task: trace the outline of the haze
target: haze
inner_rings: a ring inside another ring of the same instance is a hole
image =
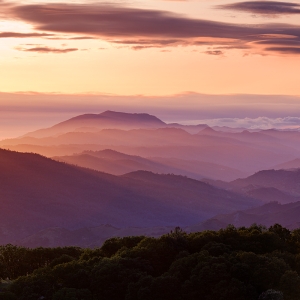
[[[186,299],[294,300],[300,298],[300,63],[300,0],[121,0],[0,0],[0,299],[74,299],[133,300]]]
[[[179,122],[189,124],[203,123],[222,126],[228,123],[233,127],[258,128],[296,128],[299,122],[284,119],[288,117],[298,117],[300,88],[298,77],[300,66],[299,4],[294,0],[284,2],[203,0],[195,1],[125,1],[121,3],[96,1],[20,1],[0,0],[0,97],[1,125],[0,138],[13,137],[41,127],[49,126],[80,113],[98,113],[109,109],[119,111],[152,113],[167,122]],[[264,117],[273,119],[258,119]]]
[[[57,226],[58,230],[75,230],[85,227],[108,225],[123,230],[127,226],[163,226],[159,233],[176,224],[204,229],[211,227],[211,218],[216,218],[218,228],[233,219],[237,210],[243,210],[250,220],[259,220],[259,212],[265,212],[265,204],[274,199],[280,203],[272,207],[274,212],[296,209],[299,198],[299,191],[293,185],[290,192],[279,183],[286,180],[297,181],[299,164],[300,98],[299,72],[300,68],[300,6],[296,0],[284,1],[199,0],[195,1],[110,1],[20,1],[0,0],[0,138],[2,169],[11,175],[8,179],[2,170],[0,178],[6,188],[1,195],[7,214],[3,212],[2,228],[10,228],[10,224],[21,215],[32,214],[32,220],[21,237],[15,227],[11,237],[4,235],[3,240],[26,243],[22,239],[33,233],[32,244],[38,245],[37,232]],[[298,220],[289,225],[286,218],[281,218],[281,222],[295,229]],[[126,216],[123,223],[116,220],[113,214]],[[67,222],[63,217],[67,208],[72,211]],[[284,169],[284,172],[264,172],[271,169]],[[89,206],[80,214],[85,199]],[[130,205],[130,200],[138,208],[135,212]],[[41,203],[42,194],[50,195]],[[192,201],[186,206],[186,194]],[[61,177],[60,172],[65,173],[66,182]],[[39,182],[38,188],[31,182]],[[103,242],[103,234],[97,244]]]

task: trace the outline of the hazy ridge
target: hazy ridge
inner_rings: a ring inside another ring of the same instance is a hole
[[[0,142],[3,148],[20,150],[33,153],[24,153],[0,150],[0,196],[2,207],[0,214],[0,243],[14,242],[25,245],[66,245],[93,246],[100,245],[107,237],[143,234],[158,236],[169,231],[172,226],[180,226],[190,231],[194,228],[217,229],[232,223],[238,226],[250,225],[256,222],[270,225],[277,220],[291,229],[298,225],[296,212],[300,198],[299,175],[297,155],[300,148],[300,133],[293,131],[264,130],[252,132],[246,130],[214,129],[203,124],[188,126],[177,124],[168,124],[149,114],[132,114],[107,111],[100,114],[90,114],[78,116],[49,128],[39,130],[21,137]],[[265,170],[274,167],[294,170]],[[34,153],[38,153],[53,158],[50,159]]]

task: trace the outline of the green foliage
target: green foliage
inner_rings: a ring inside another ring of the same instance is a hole
[[[105,241],[101,249],[102,254],[107,257],[111,257],[113,255],[119,250],[123,247],[130,248],[132,248],[138,244],[144,237],[142,236],[134,236],[130,237],[116,238],[111,238]]]
[[[60,259],[66,259],[67,255],[69,259],[78,259],[81,254],[82,254],[83,250],[77,247],[51,248],[41,248],[31,249],[23,247],[19,247],[9,244],[4,246],[0,246],[0,278],[5,279],[15,279],[20,276],[29,274],[33,272],[34,270],[45,267],[56,261]]]
[[[293,300],[300,299],[300,278],[297,273],[297,272],[289,270],[284,273],[285,274],[281,277],[280,284],[280,290],[283,292],[285,300]]]
[[[99,299],[104,300],[198,300],[283,300],[293,300],[300,299],[300,230],[290,231],[277,224],[268,229],[254,224],[250,228],[229,226],[219,231],[207,231],[188,234],[178,228],[159,238],[138,237],[113,238],[106,241],[101,248],[91,249],[81,249],[73,247],[50,249],[46,248],[30,249],[9,245],[0,247],[1,276],[15,279],[12,284],[7,286],[5,291],[0,285],[0,299],[21,300],[39,299],[50,300],[78,299],[89,300]]]

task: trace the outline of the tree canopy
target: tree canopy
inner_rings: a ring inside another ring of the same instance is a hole
[[[216,231],[206,231],[187,234],[179,228],[159,238],[140,236],[136,237],[112,238],[106,241],[101,248],[91,249],[83,249],[75,247],[57,248],[43,248],[31,249],[10,245],[0,246],[0,275],[2,282],[0,289],[0,299],[14,299],[27,300],[31,299],[58,300],[68,299],[135,300],[194,300],[198,299],[209,300],[295,300],[300,298],[300,230],[290,231],[277,224],[267,229],[262,226],[254,225],[248,228],[236,228],[232,226]]]

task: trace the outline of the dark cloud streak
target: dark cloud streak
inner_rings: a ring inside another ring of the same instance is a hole
[[[290,2],[270,1],[247,1],[243,2],[237,2],[235,3],[216,6],[217,8],[222,9],[227,9],[247,12],[255,14],[268,15],[274,16],[277,15],[296,14],[300,14],[300,5],[295,3]]]
[[[77,51],[79,50],[76,48],[63,48],[61,49],[57,48],[53,48],[45,46],[38,46],[36,47],[28,48],[16,47],[15,49],[19,51],[29,52],[44,53],[67,53]]]
[[[269,41],[274,42],[277,36],[285,36],[284,41],[300,41],[300,31],[298,26],[279,24],[263,24],[251,25],[235,24],[190,18],[169,12],[146,9],[130,8],[118,5],[106,4],[48,4],[23,4],[12,6],[6,12],[12,18],[24,21],[33,25],[36,30],[64,34],[74,34],[102,39],[110,42],[127,45],[131,45],[132,49],[140,49],[154,47],[163,47],[185,45],[204,46],[202,45],[223,46],[233,49],[243,49],[260,45],[260,50],[263,50],[260,41]],[[267,51],[273,51],[271,46]]]
[[[204,52],[207,54],[216,56],[220,56],[224,55],[223,51],[219,50],[209,50]]]
[[[264,45],[273,45],[284,46],[288,46],[292,47],[293,46],[300,47],[300,40],[298,39],[295,40],[291,39],[274,39],[272,40],[265,40],[257,42],[257,44]]]
[[[284,54],[290,54],[299,55],[300,53],[300,47],[269,47],[265,49],[268,51],[273,51]]]
[[[9,32],[0,32],[0,38],[35,38],[46,37],[50,37],[54,36],[53,34],[39,33],[27,33]]]
[[[107,39],[118,38],[156,37],[163,38],[196,38],[200,37],[219,38],[230,38],[247,39],[249,35],[265,33],[263,29],[258,27],[254,28],[226,23],[195,19],[188,18],[162,11],[128,8],[106,4],[100,5],[50,4],[44,4],[42,5],[21,5],[14,7],[11,11],[13,16],[30,23],[34,24],[36,29],[41,30],[64,33],[83,34],[92,35],[109,38]]]

